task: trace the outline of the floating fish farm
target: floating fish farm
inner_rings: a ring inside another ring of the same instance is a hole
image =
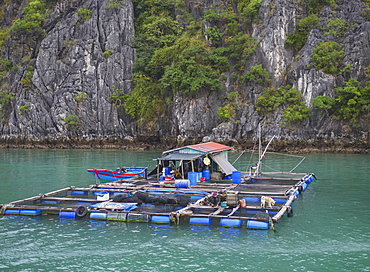
[[[267,172],[262,176],[255,177],[235,170],[230,181],[212,181],[201,172],[194,175],[196,180],[184,179],[173,179],[155,180],[138,177],[102,184],[94,184],[86,188],[80,188],[70,187],[12,202],[1,205],[0,213],[4,215],[21,216],[58,216],[63,218],[116,221],[127,222],[139,222],[161,224],[218,225],[224,227],[265,230],[274,229],[275,225],[285,214],[289,217],[293,216],[292,204],[306,189],[315,179],[314,174],[304,174],[282,173],[278,178],[275,172],[270,178]]]

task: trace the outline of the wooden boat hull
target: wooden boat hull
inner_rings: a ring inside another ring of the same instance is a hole
[[[142,176],[146,178],[147,176],[147,167],[126,167],[127,172],[118,172],[110,170],[104,169],[88,169],[87,171],[92,174],[96,179],[100,179],[110,181],[116,181],[135,177],[136,176]]]

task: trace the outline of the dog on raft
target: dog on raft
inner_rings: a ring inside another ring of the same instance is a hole
[[[266,207],[266,203],[267,203],[269,208],[272,208],[273,204],[274,206],[276,202],[273,198],[265,196],[261,196],[261,207],[265,208]]]

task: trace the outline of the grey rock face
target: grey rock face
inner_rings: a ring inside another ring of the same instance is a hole
[[[125,1],[121,8],[107,8],[108,1],[87,0],[85,1],[63,1],[58,4],[48,22],[48,31],[40,46],[34,65],[34,73],[32,79],[32,90],[22,90],[19,84],[20,76],[23,72],[19,71],[11,87],[16,96],[14,100],[13,111],[10,116],[8,124],[1,127],[2,133],[11,137],[24,137],[33,139],[75,137],[94,138],[98,137],[123,136],[128,133],[127,123],[122,120],[109,98],[115,89],[122,89],[127,93],[131,91],[132,69],[135,53],[130,41],[134,38],[133,15],[132,1]],[[64,119],[72,114],[78,117],[78,128],[69,129]],[[78,17],[77,10],[83,8],[93,11],[92,16],[85,22]],[[21,114],[17,111],[21,105],[30,105],[27,111]],[[75,96],[81,93],[86,93],[86,98],[78,100]],[[110,57],[102,57],[103,53],[111,50]]]
[[[175,97],[174,101],[166,110],[166,115],[159,117],[158,122],[147,129],[138,125],[121,109],[114,107],[110,98],[115,89],[122,89],[124,93],[130,93],[132,89],[132,74],[135,52],[131,45],[134,33],[133,3],[129,0],[124,0],[122,7],[108,8],[109,0],[78,0],[74,1],[59,1],[46,23],[46,34],[39,47],[34,50],[32,61],[28,64],[34,67],[31,89],[21,88],[27,64],[12,74],[2,83],[2,89],[8,88],[15,96],[0,125],[1,139],[29,139],[33,140],[48,139],[133,139],[143,137],[155,137],[159,140],[174,139],[181,142],[191,139],[197,139],[223,141],[242,141],[255,138],[258,125],[263,123],[263,138],[269,138],[276,134],[280,139],[288,141],[312,141],[335,138],[347,141],[358,139],[368,141],[368,125],[356,130],[348,129],[346,122],[334,121],[324,114],[314,110],[312,116],[293,129],[282,128],[279,124],[283,117],[278,112],[267,118],[259,116],[254,105],[263,88],[261,85],[245,86],[243,95],[247,102],[242,105],[229,123],[222,123],[218,118],[217,109],[225,105],[226,94],[234,91],[231,73],[227,73],[227,79],[224,83],[224,88],[218,92],[203,91],[194,98]],[[250,67],[262,64],[270,75],[272,87],[292,86],[303,94],[307,106],[312,108],[312,100],[319,95],[333,96],[333,88],[341,86],[351,77],[362,82],[366,79],[365,70],[370,64],[370,23],[360,16],[361,10],[367,6],[360,0],[349,1],[339,0],[335,11],[326,6],[320,13],[320,26],[310,30],[305,46],[297,53],[285,46],[285,41],[289,34],[295,31],[297,21],[307,15],[307,11],[296,0],[263,0],[259,13],[260,21],[251,28],[251,35],[258,43],[258,48],[248,62],[245,72],[249,71]],[[317,43],[324,41],[335,41],[343,45],[346,55],[343,63],[352,65],[352,72],[335,75],[328,75],[314,68],[310,57]],[[343,18],[354,25],[339,38],[324,35],[322,30],[326,20],[334,16]],[[4,21],[9,23],[16,15],[17,9],[9,4]],[[83,8],[92,11],[92,15],[87,21],[83,21],[78,14],[78,10]],[[187,1],[188,6],[196,18],[200,18],[202,14],[193,2]],[[204,1],[205,7],[224,1],[220,0]],[[11,58],[12,46],[9,42],[6,55]],[[28,106],[28,110],[22,111],[22,106]],[[77,118],[69,122],[70,115]]]

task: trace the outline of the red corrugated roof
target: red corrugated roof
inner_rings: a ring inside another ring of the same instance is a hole
[[[225,151],[233,149],[233,147],[228,146],[214,142],[209,142],[205,143],[202,143],[194,145],[190,145],[173,149],[171,150],[164,151],[163,154],[165,154],[175,152],[186,148],[193,149],[199,151],[203,153],[207,153],[211,154],[223,151]]]
[[[202,143],[194,145],[191,145],[187,146],[187,147],[198,150],[203,152],[212,153],[224,151],[233,149],[232,147],[221,144],[214,142],[209,142],[205,143]]]

